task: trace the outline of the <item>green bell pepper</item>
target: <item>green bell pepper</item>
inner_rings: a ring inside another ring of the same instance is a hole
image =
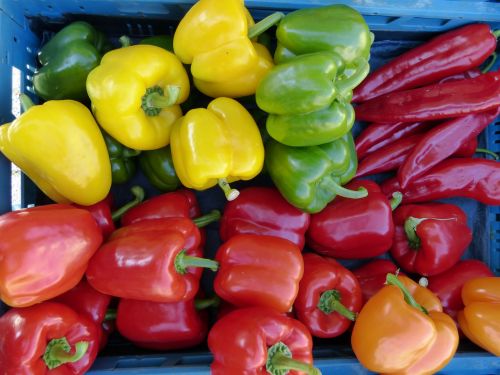
[[[136,166],[134,157],[140,154],[140,151],[131,149],[121,144],[107,133],[103,132],[103,136],[105,141],[111,163],[112,179],[112,184],[121,184],[126,182],[134,176],[136,171]]]
[[[82,21],[76,21],[65,27],[53,36],[39,51],[38,58],[41,68],[36,71],[33,78],[33,83],[36,94],[45,100],[64,99],[71,99],[81,101],[87,101],[86,82],[87,76],[92,69],[99,65],[102,55],[112,48],[102,33],[98,31],[89,23]]]
[[[174,191],[180,187],[180,181],[176,174],[173,163],[170,145],[159,149],[147,151],[143,151],[139,157],[139,163],[142,171],[148,180],[154,187],[163,192]]]
[[[366,197],[368,193],[365,188],[361,188],[357,191],[349,190],[341,186],[348,182],[354,177],[357,167],[357,161],[352,134],[349,132],[342,137],[332,142],[317,146],[301,147],[295,147],[287,146],[270,139],[266,146],[265,162],[269,175],[277,188],[289,203],[306,212],[316,213],[324,209],[328,203],[332,201],[336,195],[354,199]]]

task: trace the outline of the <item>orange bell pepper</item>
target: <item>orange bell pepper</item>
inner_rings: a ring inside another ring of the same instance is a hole
[[[477,345],[495,355],[500,357],[500,277],[482,277],[468,280],[462,287],[462,298],[465,308],[458,313],[458,323],[464,334],[473,342]]]
[[[351,340],[353,350],[357,358],[364,367],[371,371],[388,374],[432,374],[445,367],[448,362],[452,359],[457,349],[459,339],[457,327],[451,317],[443,313],[440,301],[431,291],[419,285],[407,277],[387,274],[387,285],[369,299],[360,312],[354,324]]]

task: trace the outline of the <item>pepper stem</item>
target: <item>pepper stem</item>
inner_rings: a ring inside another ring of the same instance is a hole
[[[118,310],[111,308],[106,311],[105,316],[103,321],[106,321],[115,320],[117,315],[117,311]]]
[[[401,203],[403,198],[403,194],[401,192],[397,191],[392,194],[392,198],[390,201],[390,205],[393,212]]]
[[[388,273],[386,277],[386,284],[395,286],[399,288],[402,292],[404,296],[405,301],[410,305],[428,315],[428,311],[421,305],[416,301],[409,291],[404,285],[398,278],[395,274]]]
[[[122,48],[131,46],[131,39],[126,35],[122,35],[119,39],[119,41],[121,45]]]
[[[496,153],[490,150],[483,148],[477,148],[475,151],[475,153],[483,153],[491,156],[496,160],[500,159],[499,158],[499,155]]]
[[[27,95],[23,93],[19,95],[19,96],[21,107],[23,111],[24,112],[25,112],[33,106],[34,106],[34,104],[30,97]]]
[[[347,198],[354,199],[358,199],[366,197],[368,195],[368,191],[363,187],[361,187],[357,190],[350,190],[343,187],[336,183],[331,183],[330,186],[334,193],[340,196]]]
[[[143,201],[145,197],[145,193],[143,188],[139,186],[133,186],[131,189],[132,194],[134,195],[134,199],[113,212],[112,213],[112,217],[113,221],[115,221],[119,219],[129,210],[137,205]]]
[[[341,303],[341,293],[337,290],[327,290],[321,294],[320,299],[317,306],[320,310],[326,314],[329,314],[335,311],[341,315],[352,321],[356,319],[357,314],[346,307]]]
[[[370,67],[368,61],[362,58],[358,58],[358,59],[354,61],[355,70],[352,74],[343,79],[339,79],[335,81],[335,86],[338,91],[342,93],[353,90],[356,87],[364,80],[369,73]]]
[[[427,288],[428,286],[429,281],[428,280],[426,277],[421,277],[418,282],[419,285],[423,287]]]
[[[282,342],[278,342],[270,347],[268,350],[266,365],[267,372],[272,375],[286,375],[291,370],[301,371],[310,375],[321,375],[321,371],[313,366],[303,362],[292,359],[292,354],[287,345]]]
[[[492,68],[495,63],[497,59],[497,53],[495,52],[494,51],[491,55],[491,59],[487,65],[483,68],[481,69],[481,73],[483,73],[483,74],[487,72]],[[496,31],[500,31],[500,30],[498,30]]]
[[[178,253],[174,261],[174,265],[177,272],[182,275],[187,273],[187,267],[198,267],[211,269],[214,272],[218,270],[219,264],[218,262],[214,260],[186,255],[186,250],[182,250],[182,251]]]
[[[499,38],[500,36],[500,29],[492,31],[492,34],[497,38]]]
[[[197,310],[202,310],[212,306],[216,307],[219,306],[221,300],[220,299],[217,295],[215,295],[210,298],[199,299],[195,299],[194,303],[196,311]]]
[[[239,191],[236,189],[232,189],[229,184],[225,178],[221,178],[219,179],[218,180],[218,184],[223,191],[228,201],[231,201],[235,199],[239,196]]]
[[[248,36],[250,40],[258,36],[276,24],[285,17],[284,13],[280,12],[276,12],[271,14],[252,26],[248,30]]]
[[[85,341],[82,341],[75,344],[75,350],[74,354],[69,354],[71,350],[71,346],[70,345],[65,337],[57,339],[51,340],[47,345],[43,358],[44,361],[49,370],[51,370],[57,367],[66,363],[72,363],[76,362],[82,358],[85,354],[89,346],[89,343]]]
[[[175,104],[179,97],[181,91],[180,86],[168,85],[166,94],[160,86],[154,86],[147,89],[146,92],[142,98],[142,104],[141,106],[147,116],[156,116],[160,113],[163,108],[166,108]]]
[[[221,215],[220,211],[214,209],[209,213],[202,216],[196,218],[192,220],[197,227],[200,228],[204,227],[211,223],[220,219]]]
[[[426,220],[433,220],[442,221],[457,220],[454,218],[417,218],[410,216],[405,220],[404,228],[409,244],[412,249],[418,249],[421,245],[421,239],[417,236],[416,231],[417,226],[422,222]]]

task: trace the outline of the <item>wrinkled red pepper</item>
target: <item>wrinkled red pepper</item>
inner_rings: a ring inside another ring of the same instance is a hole
[[[358,259],[374,257],[380,255],[389,250],[392,244],[394,229],[391,206],[397,207],[402,197],[396,194],[391,203],[382,193],[379,186],[372,180],[354,180],[345,186],[349,189],[357,189],[361,186],[368,190],[368,196],[360,199],[336,199],[326,206],[321,212],[311,215],[311,222],[307,234],[307,243],[314,250],[320,254],[342,259]]]
[[[498,32],[492,32],[488,25],[478,23],[461,27],[441,34],[427,42],[402,54],[371,74],[354,90],[353,102],[361,102],[391,92],[422,86],[435,82],[445,77],[463,72],[480,65],[495,51],[497,42]]]
[[[249,307],[233,311],[224,316],[213,325],[208,336],[208,346],[213,356],[211,367],[211,375],[246,374],[263,374],[278,375],[285,374],[296,375],[300,374],[321,375],[320,371],[313,367],[312,348],[313,344],[311,335],[306,327],[299,321],[288,317],[269,308],[259,307]]]
[[[202,267],[217,269],[217,262],[207,259],[199,258],[203,255],[200,246],[200,232],[191,219],[181,218],[164,218],[158,219],[143,220],[116,230],[106,243],[99,249],[89,263],[86,275],[90,285],[102,293],[122,298],[145,300],[157,302],[174,302],[193,298],[198,291]]]
[[[467,224],[467,216],[461,208],[451,204],[429,203],[427,204],[419,204],[403,205],[397,208],[394,213],[394,222],[395,228],[393,245],[390,251],[397,264],[405,271],[427,276],[439,274],[453,267],[458,261],[472,240],[472,233]]]
[[[298,319],[305,324],[313,336],[324,338],[331,338],[339,336],[348,330],[362,306],[362,292],[360,284],[353,273],[332,258],[323,257],[312,253],[303,254],[304,262],[304,274],[299,286],[299,292],[294,304],[294,309]]]
[[[424,202],[447,198],[458,197],[464,197],[476,200],[487,205],[500,205],[500,163],[495,161],[476,158],[454,158],[444,160],[422,176],[410,183],[406,189],[401,189],[396,177],[388,179],[381,184],[382,191],[389,197],[396,191],[401,191],[403,194],[403,203]]]
[[[0,317],[0,360],[2,375],[25,375],[68,374],[77,375],[84,374],[91,366],[96,358],[99,346],[99,335],[98,328],[86,317],[78,314],[66,305],[52,302],[45,302],[25,308],[13,308]]]
[[[239,307],[256,306],[270,307],[279,312],[285,313],[291,309],[297,295],[299,287],[299,282],[303,275],[303,261],[301,251],[295,244],[282,238],[264,235],[246,234],[240,234],[232,237],[220,246],[217,251],[215,259],[219,262],[219,268],[214,281],[214,289],[217,295],[232,304]]]
[[[225,242],[231,237],[237,234],[259,234],[280,237],[291,241],[301,249],[303,249],[305,240],[304,236],[310,221],[310,215],[298,209],[287,202],[275,187],[249,187],[241,190],[238,198],[226,204],[220,223],[220,234],[221,240]]]
[[[398,267],[391,261],[387,259],[375,259],[353,270],[352,272],[357,278],[361,287],[363,298],[363,304],[375,294],[384,286],[386,285],[386,277],[388,273],[397,274]]]

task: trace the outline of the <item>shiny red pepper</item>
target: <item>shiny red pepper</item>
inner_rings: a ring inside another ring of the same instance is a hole
[[[5,375],[43,375],[47,374],[76,375],[84,374],[92,365],[97,355],[99,344],[99,335],[98,328],[86,317],[78,314],[66,305],[52,302],[45,302],[25,308],[13,308],[0,317],[0,355],[1,373]]]
[[[304,262],[304,274],[299,286],[299,292],[294,304],[294,309],[298,319],[305,324],[313,336],[324,338],[331,338],[339,336],[348,330],[362,306],[362,292],[360,284],[353,273],[332,258],[323,257],[312,253],[303,254]]]
[[[439,274],[451,268],[457,263],[472,240],[472,233],[467,224],[467,216],[461,208],[451,204],[430,203],[417,205],[415,204],[399,206],[394,213],[394,222],[395,228],[393,245],[390,251],[397,264],[404,270],[410,273],[415,273],[426,276]]]
[[[198,291],[202,267],[206,267],[217,270],[217,263],[211,260],[201,258],[200,239],[199,230],[190,219],[182,218],[145,219],[116,230],[106,243],[99,249],[89,263],[86,275],[90,285],[102,293],[108,294],[116,297],[161,302],[174,302],[193,298]]]
[[[345,186],[349,189],[357,189],[362,186],[368,190],[368,197],[354,200],[350,199],[336,199],[325,207],[321,212],[311,215],[311,222],[307,234],[307,242],[310,247],[320,254],[342,259],[358,259],[374,257],[380,255],[389,250],[392,244],[394,228],[392,216],[392,206],[396,207],[401,199],[400,195],[396,195],[391,203],[382,193],[379,186],[373,181],[367,180],[355,180]]]
[[[313,367],[312,348],[313,344],[311,335],[306,327],[299,321],[288,317],[269,308],[259,307],[249,307],[235,310],[225,315],[213,325],[208,336],[208,346],[213,356],[211,375],[245,374],[296,375],[302,374],[321,375],[320,371]]]
[[[462,287],[466,281],[477,278],[495,276],[486,264],[478,260],[469,259],[460,261],[451,268],[439,274],[427,278],[428,288],[438,296],[442,303],[444,312],[456,320],[458,312],[464,308],[464,305],[461,296]]]
[[[220,223],[220,236],[222,241],[226,241],[231,237],[237,234],[259,234],[280,237],[291,241],[301,249],[303,249],[305,240],[304,236],[310,221],[310,215],[298,209],[287,202],[275,187],[249,187],[241,190],[238,198],[226,204]]]
[[[495,51],[497,42],[498,32],[493,33],[488,25],[479,23],[464,26],[441,34],[427,42],[402,54],[371,74],[354,90],[353,102],[361,102],[388,93],[405,89],[422,86],[435,82],[442,78],[459,73],[478,66],[482,63]]]
[[[476,200],[487,205],[500,205],[500,163],[495,161],[476,158],[454,158],[444,160],[422,176],[410,183],[406,189],[401,189],[396,177],[388,179],[381,184],[382,191],[389,197],[396,191],[401,191],[403,194],[403,203],[420,202],[424,202],[447,198],[458,197],[464,197]]]
[[[500,114],[500,106],[490,111],[480,113],[472,114],[447,121],[426,132],[424,136],[418,141],[402,164],[398,171],[398,181],[401,187],[405,189],[411,181],[421,176],[430,169],[441,161],[454,154],[463,144],[476,137]]]
[[[363,304],[381,289],[386,283],[386,277],[388,273],[397,274],[398,267],[391,261],[387,259],[376,259],[353,270],[352,272],[357,278],[361,287],[363,298]]]
[[[385,94],[365,102],[355,107],[356,119],[360,121],[381,122],[406,122],[425,121],[458,117],[473,113],[483,112],[495,109],[500,106],[500,72],[488,72],[477,77],[455,81],[434,84],[413,89]]]
[[[299,282],[303,275],[304,266],[301,251],[295,244],[282,238],[264,235],[246,234],[240,234],[232,237],[220,246],[217,251],[215,259],[219,262],[220,267],[215,277],[214,284],[214,289],[217,295],[232,304],[239,307],[256,306],[270,307],[279,312],[285,313],[291,309],[297,295],[299,287]]]

